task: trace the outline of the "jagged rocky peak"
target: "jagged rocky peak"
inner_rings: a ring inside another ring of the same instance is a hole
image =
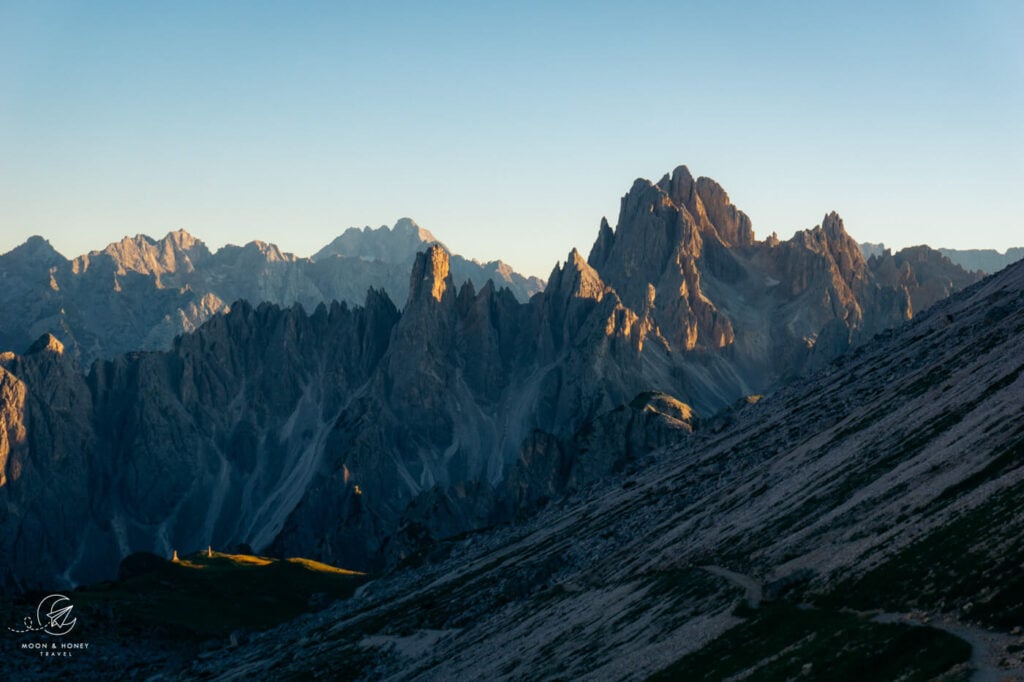
[[[616,291],[626,306],[635,311],[648,311],[673,347],[682,350],[725,347],[732,343],[735,336],[731,321],[702,290],[702,268],[706,266],[726,279],[742,278],[742,269],[727,252],[729,246],[720,236],[708,215],[698,190],[698,183],[684,165],[655,184],[639,178],[622,200],[618,222],[614,231],[603,221],[589,260],[605,283]],[[728,216],[723,192],[720,197],[708,184],[709,196],[718,202],[716,211]],[[740,224],[749,225],[749,221],[741,221],[737,212],[736,225],[730,233],[741,234]]]
[[[398,220],[393,228],[382,226],[375,229],[367,226],[362,229],[351,227],[314,255],[313,260],[319,260],[339,256],[392,263],[405,263],[428,245],[441,243],[431,232],[422,228],[411,218],[404,217]]]
[[[893,287],[906,289],[911,302],[911,313],[916,314],[955,291],[962,289],[979,280],[982,274],[978,271],[970,272],[953,262],[938,250],[923,245],[904,248],[894,254],[888,249],[882,249],[880,253],[873,253],[868,260],[868,266],[878,283]],[[863,245],[860,252],[865,252]]]
[[[800,266],[789,273],[790,282],[798,291],[807,287],[809,279],[807,268],[813,270],[817,267],[824,266],[846,286],[853,286],[855,282],[865,282],[867,270],[866,261],[857,243],[846,231],[842,219],[836,212],[832,211],[824,216],[822,223],[809,230],[798,231],[786,245],[796,249]]]
[[[614,233],[607,226],[607,221],[603,221],[600,233],[588,260],[590,265],[603,274],[623,294],[622,287],[628,280],[635,280],[638,285],[655,281],[671,259],[681,251],[698,256],[703,245],[691,215],[674,202],[669,195],[670,181],[667,175],[658,186],[645,179],[637,179],[629,191],[621,200],[619,218]]]
[[[588,262],[604,274],[607,268],[614,273],[609,275],[615,282],[638,277],[652,283],[666,268],[690,258],[700,258],[704,251],[706,239],[710,239],[726,247],[751,246],[756,242],[750,218],[733,205],[724,189],[715,181],[707,177],[694,178],[686,166],[682,165],[656,183],[638,178],[621,201],[619,218],[615,231],[604,218]],[[632,299],[627,291],[626,300]]]
[[[450,262],[448,252],[441,246],[436,244],[429,247],[426,251],[418,253],[415,259],[410,279],[409,296],[406,307],[410,308],[414,304],[425,300],[429,298],[439,302],[443,300],[447,294],[455,295],[454,285],[450,271]]]
[[[575,247],[568,255],[564,265],[556,264],[549,278],[547,290],[555,299],[582,298],[600,301],[605,292],[606,287],[599,273],[584,259]]]
[[[65,345],[53,335],[49,333],[45,333],[30,346],[25,353],[26,356],[47,352],[60,356],[64,355]]]
[[[724,189],[713,179],[705,177],[694,178],[686,166],[681,164],[670,175],[666,174],[657,186],[664,191],[675,205],[686,212],[703,234],[714,234],[725,246],[737,246],[752,245],[755,241],[751,222],[748,216],[733,205]]]
[[[162,243],[172,247],[178,251],[190,251],[197,248],[202,249],[206,248],[204,242],[183,229],[169,231],[161,241]]]
[[[863,271],[866,264],[865,260],[856,242],[847,232],[841,217],[833,210],[824,217],[821,225],[811,232],[815,238],[825,237],[820,242],[827,248],[839,267],[845,279],[857,271]]]

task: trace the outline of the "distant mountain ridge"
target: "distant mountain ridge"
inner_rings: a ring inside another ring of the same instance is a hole
[[[573,490],[627,469],[650,449],[685,437],[704,421],[748,395],[771,392],[884,330],[900,324],[978,275],[967,273],[928,249],[897,263],[864,258],[836,212],[787,241],[755,238],[751,223],[717,183],[680,167],[657,182],[639,179],[622,199],[616,228],[602,221],[588,259],[574,249],[552,272],[545,289],[525,303],[493,284],[456,283],[454,259],[436,243],[415,255],[400,311],[385,290],[370,289],[362,306],[319,304],[312,310],[242,303],[177,339],[167,351],[125,354],[93,364],[87,375],[59,340],[46,334],[23,355],[0,354],[0,470],[7,471],[0,493],[0,553],[8,557],[0,584],[21,586],[102,578],[126,553],[249,543],[258,551],[300,555],[357,568],[392,566],[439,539],[522,517]],[[179,233],[159,243],[129,241],[78,265],[129,293],[133,279],[169,281],[191,292],[190,277],[212,272],[203,261],[218,257]],[[309,280],[296,277],[290,256],[256,242],[231,252],[235,292],[259,301],[264,287],[298,294]],[[47,513],[51,499],[65,500],[60,520]],[[376,263],[337,255],[345,264]]]
[[[994,249],[951,249],[942,247],[935,249],[956,264],[969,271],[980,271],[986,274],[992,274],[1024,258],[1024,247],[1012,247],[1002,253]],[[875,255],[882,256],[887,250],[884,243],[874,243],[867,242],[859,244],[865,258]]]
[[[212,253],[202,241],[180,229],[158,240],[140,234],[70,260],[58,253],[44,238],[34,237],[0,257],[0,304],[7,313],[0,322],[0,350],[22,350],[42,333],[53,333],[85,367],[97,358],[108,358],[128,351],[166,349],[176,334],[192,331],[217,312],[225,312],[233,301],[244,299],[253,303],[270,302],[287,307],[297,302],[308,310],[335,300],[361,304],[369,288],[385,290],[394,301],[406,299],[409,272],[416,253],[440,241],[406,217],[392,227],[349,229],[310,259],[282,251],[276,245],[254,240],[243,246],[228,245]],[[522,302],[544,287],[542,279],[522,276],[500,261],[483,264],[452,254],[453,274],[460,283],[469,280],[479,289],[489,280],[508,288]]]

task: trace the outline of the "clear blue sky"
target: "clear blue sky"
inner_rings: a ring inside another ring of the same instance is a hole
[[[69,257],[139,231],[156,237],[182,227],[215,246],[260,238],[306,256],[350,226],[390,224],[409,215],[465,256],[504,259],[520,270],[544,276],[574,245],[588,253],[603,214],[615,223],[619,199],[636,177],[656,178],[680,163],[718,180],[752,219],[759,237],[811,227],[829,210],[839,210],[854,238],[899,246],[925,242],[936,246],[1004,248],[1024,242],[1024,2],[788,2],[504,3],[36,2],[0,0],[0,252],[40,233]]]

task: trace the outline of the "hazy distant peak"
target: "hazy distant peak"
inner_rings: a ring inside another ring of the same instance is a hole
[[[163,238],[157,240],[145,234],[137,234],[133,237],[126,236],[119,241],[108,244],[103,250],[90,252],[72,260],[72,270],[75,274],[84,272],[101,260],[105,260],[113,265],[115,273],[122,274],[133,272],[159,277],[164,274],[183,271],[191,271],[196,263],[210,256],[210,252],[202,241],[197,239],[187,232],[181,229],[167,233]]]
[[[398,220],[392,230],[396,233],[414,236],[424,243],[439,243],[439,240],[428,230],[421,227],[412,219],[407,217],[403,217]],[[387,229],[383,227],[380,229]]]
[[[0,257],[29,261],[46,265],[54,265],[66,262],[66,258],[55,249],[48,240],[38,235],[33,235],[20,245],[15,247]]]
[[[960,249],[938,248],[940,252],[968,270],[978,270],[988,273],[995,273],[1008,265],[1024,258],[1024,247],[1010,247],[1003,254],[994,249]]]
[[[313,260],[320,260],[334,256],[340,256],[373,260],[389,263],[406,263],[411,261],[418,252],[433,244],[438,244],[450,252],[432,233],[422,228],[410,218],[400,218],[393,228],[382,226],[375,229],[368,226],[361,228],[350,228],[314,255]]]
[[[204,242],[183,229],[178,229],[167,233],[161,242],[171,245],[179,251],[189,251],[195,248],[206,248]]]
[[[298,259],[294,254],[282,251],[276,244],[265,242],[261,240],[252,240],[241,247],[243,253],[259,254],[260,257],[267,262],[279,262],[283,261],[292,262]]]
[[[1024,258],[1024,247],[1008,248],[1004,254],[994,249],[953,249],[941,248],[934,249],[954,263],[969,272],[978,271],[988,274],[995,273],[1010,264]],[[873,256],[880,257],[895,255],[882,243],[875,243],[866,242],[858,244],[865,258]]]

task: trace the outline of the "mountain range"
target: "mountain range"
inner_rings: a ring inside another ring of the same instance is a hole
[[[353,679],[817,679],[1021,679],[1022,663],[1024,473],[1024,262],[951,296],[897,329],[885,331],[806,378],[757,401],[747,401],[612,478],[578,491],[521,524],[451,538],[322,612],[256,636],[246,645],[195,661],[185,675],[228,681],[247,676],[300,674],[313,659],[321,669],[339,671]]]
[[[249,545],[258,552],[307,557],[359,570],[382,571],[400,565],[447,538],[525,519],[571,494],[633,469],[651,451],[715,427],[719,414],[829,367],[832,361],[980,278],[926,247],[866,260],[835,212],[784,242],[774,234],[757,241],[750,220],[713,179],[695,178],[682,166],[657,182],[637,180],[623,198],[616,227],[603,220],[587,259],[574,249],[526,303],[490,278],[481,286],[456,280],[457,259],[437,243],[414,255],[401,309],[386,289],[370,288],[360,306],[337,301],[306,307],[237,301],[194,330],[174,337],[167,349],[102,357],[96,339],[76,331],[76,354],[53,332],[45,332],[23,352],[0,354],[0,551],[0,584],[12,591],[98,581],[114,574],[121,559],[134,552]],[[74,289],[79,300],[110,307],[111,325],[126,339],[147,325],[118,326],[121,313],[173,306],[236,267],[235,294],[306,296],[297,272],[314,272],[321,263],[377,264],[403,260],[388,248],[377,250],[380,237],[402,238],[411,250],[426,240],[409,225],[392,231],[349,231],[302,267],[265,244],[230,250],[232,267],[208,265],[219,258],[178,232],[157,246],[144,239],[63,265],[38,240],[4,258],[4,278],[24,283],[19,305],[32,299],[28,319],[71,323],[67,305],[56,318],[43,314]],[[44,270],[55,298],[36,297]],[[16,262],[51,263],[23,270],[7,265]],[[77,357],[101,356],[84,371]],[[260,267],[241,266],[244,253]],[[93,296],[88,272],[100,282]]]
[[[369,288],[386,291],[393,300],[403,301],[407,296],[408,274],[417,253],[436,243],[448,249],[429,232],[405,217],[392,228],[350,228],[310,258],[301,258],[259,240],[240,246],[228,245],[212,253],[202,241],[179,229],[158,240],[139,234],[68,261],[41,237],[34,237],[0,257],[0,306],[6,313],[0,321],[0,349],[23,350],[43,333],[52,333],[85,368],[98,358],[108,359],[129,351],[167,349],[176,335],[194,330],[214,314],[228,311],[231,302],[242,299],[258,304],[265,301],[288,307],[296,303],[311,311],[321,302],[344,301],[350,304],[362,303]],[[482,264],[451,253],[452,272],[459,282],[470,280],[479,289],[489,280],[509,289],[522,302],[544,287],[543,280],[520,275],[500,260]]]

